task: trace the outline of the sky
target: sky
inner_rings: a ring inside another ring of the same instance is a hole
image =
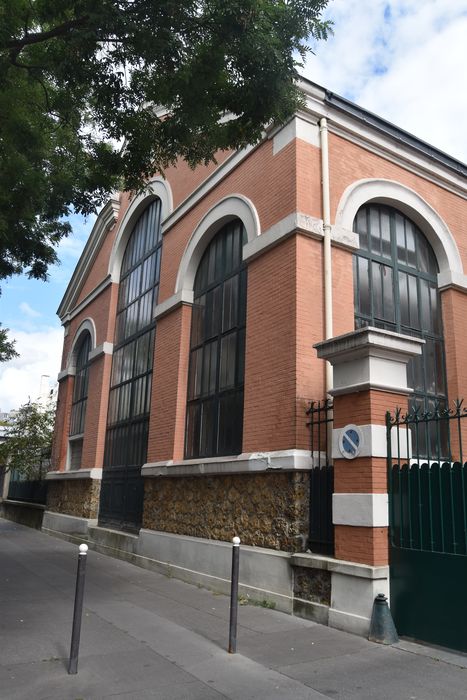
[[[465,163],[467,159],[467,82],[465,70],[467,63],[467,0],[331,0],[324,16],[334,21],[334,36],[327,41],[318,43],[301,71],[305,77],[379,115]],[[8,411],[38,397],[42,375],[48,375],[53,386],[60,368],[63,333],[56,311],[95,220],[92,216],[87,221],[75,215],[71,220],[74,234],[59,245],[58,254],[61,264],[50,269],[50,278],[47,283],[29,280],[22,275],[3,283],[0,299],[0,320],[14,338],[20,357],[0,366],[0,411]]]

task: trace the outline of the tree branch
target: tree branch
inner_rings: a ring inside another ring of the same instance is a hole
[[[71,30],[85,26],[89,20],[89,15],[85,15],[85,16],[66,22],[48,31],[42,32],[37,32],[29,34],[25,34],[22,38],[16,39],[6,42],[5,48],[11,51],[17,51],[18,53],[26,46],[43,42],[56,37],[65,37]]]

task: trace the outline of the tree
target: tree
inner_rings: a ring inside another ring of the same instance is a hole
[[[19,356],[15,348],[15,341],[10,341],[7,336],[9,329],[7,328],[1,328],[1,322],[0,325],[0,363],[8,361]]]
[[[0,0],[0,280],[27,269],[29,276],[46,280],[48,266],[57,261],[55,247],[71,230],[64,218],[73,211],[87,215],[102,203],[111,189],[140,190],[149,175],[160,173],[181,155],[191,165],[210,161],[218,149],[239,148],[258,139],[265,124],[284,121],[300,104],[300,94],[294,82],[309,39],[325,39],[331,27],[320,17],[329,0]],[[162,104],[164,113],[155,109]]]
[[[0,446],[0,464],[4,464],[11,471],[15,470],[19,473],[29,478],[42,478],[44,469],[43,464],[51,449],[55,415],[55,401],[50,400],[46,405],[36,402],[29,402],[18,409],[6,427],[4,435],[5,440]]]

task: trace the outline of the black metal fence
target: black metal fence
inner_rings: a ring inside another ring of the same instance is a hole
[[[310,502],[308,547],[313,553],[324,554],[334,556],[334,528],[332,522],[332,496],[334,484],[334,474],[332,462],[331,443],[333,412],[333,402],[327,399],[320,401],[312,401],[306,413],[309,419],[307,424],[310,430],[310,445],[313,467],[310,471]]]
[[[47,494],[48,482],[44,480],[22,480],[15,478],[14,473],[10,480],[8,490],[8,499],[46,505],[47,499]]]
[[[388,411],[386,415],[387,435],[389,508],[391,546],[430,552],[467,554],[467,465],[464,461],[466,452],[462,432],[462,420],[467,417],[467,409],[463,405],[463,400],[456,400],[451,408],[436,404],[431,412],[415,408],[404,414],[398,409],[393,416]]]

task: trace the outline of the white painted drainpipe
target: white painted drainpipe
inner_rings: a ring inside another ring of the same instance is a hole
[[[324,322],[325,340],[329,339],[333,337],[332,300],[332,268],[331,245],[330,199],[329,176],[329,166],[328,133],[327,120],[323,117],[320,121],[321,167],[323,226],[324,233],[323,246],[324,295]],[[327,360],[326,365],[325,385],[326,395],[333,386],[333,368]]]

